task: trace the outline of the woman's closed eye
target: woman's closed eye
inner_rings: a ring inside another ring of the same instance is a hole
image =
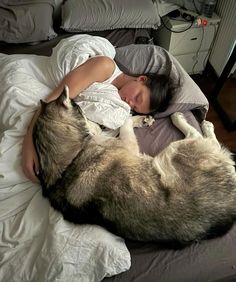
[[[138,104],[140,99],[140,93],[138,93],[134,95],[133,98],[133,102],[136,104]]]
[[[150,94],[143,91],[141,91],[137,93],[137,94],[134,98],[132,108],[135,112],[140,113],[148,113],[150,111],[149,108],[150,100],[149,95],[145,95],[148,94]]]
[[[135,105],[138,105],[136,106],[142,105],[143,100],[142,95],[142,93],[140,93],[136,96],[135,101]]]

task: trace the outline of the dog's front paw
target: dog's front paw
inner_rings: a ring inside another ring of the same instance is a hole
[[[155,121],[155,119],[153,117],[149,115],[145,116],[140,116],[136,115],[138,116],[133,116],[132,119],[133,123],[133,127],[150,127]]]
[[[203,120],[201,124],[202,129],[205,129],[210,131],[214,131],[214,127],[213,123],[209,122],[211,121]]]
[[[155,119],[150,115],[146,116],[145,115],[144,122],[144,126],[150,126],[148,127],[152,126],[155,121]]]
[[[203,135],[206,137],[210,135],[211,137],[211,134],[214,134],[214,127],[213,123],[212,123],[209,121],[203,120],[201,124],[201,128],[203,132]]]

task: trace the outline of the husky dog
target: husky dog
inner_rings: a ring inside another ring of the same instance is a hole
[[[194,128],[188,125],[182,113],[177,113],[172,116],[173,123],[186,135],[186,139],[172,143],[158,155],[154,158],[149,156],[140,154],[138,145],[133,129],[132,120],[128,119],[120,129],[119,139],[90,133],[87,121],[81,110],[69,97],[68,87],[56,100],[46,104],[42,102],[42,110],[34,129],[34,140],[40,163],[40,179],[44,196],[48,198],[52,206],[63,214],[65,219],[79,224],[98,224],[125,238],[143,241],[158,241],[182,243],[187,243],[219,235],[218,231],[226,232],[232,225],[236,216],[236,175],[234,165],[230,152],[220,146],[215,137],[212,124],[206,121],[202,122],[202,130],[207,138],[203,138]]]

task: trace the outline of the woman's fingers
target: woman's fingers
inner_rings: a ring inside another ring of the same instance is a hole
[[[31,181],[36,182],[38,183],[39,181],[37,177],[36,176],[34,166],[34,162],[33,160],[31,161],[27,161],[27,163],[25,164],[23,164],[23,171],[27,178],[29,178]]]
[[[23,143],[22,158],[22,163],[23,171],[27,178],[34,182],[39,182],[39,181],[36,175],[38,173],[39,169],[39,163],[37,155],[33,144],[32,139],[30,135],[26,136]]]
[[[35,152],[34,165],[34,179],[36,179],[36,182],[39,182],[39,180],[37,176],[39,173],[39,161],[36,153]]]

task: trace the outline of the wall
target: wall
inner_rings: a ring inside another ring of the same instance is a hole
[[[236,13],[236,0],[218,0],[215,11],[217,15],[221,17],[221,21],[219,27],[216,37],[209,60],[211,64],[219,77],[232,51],[236,38],[236,21],[235,17]]]

